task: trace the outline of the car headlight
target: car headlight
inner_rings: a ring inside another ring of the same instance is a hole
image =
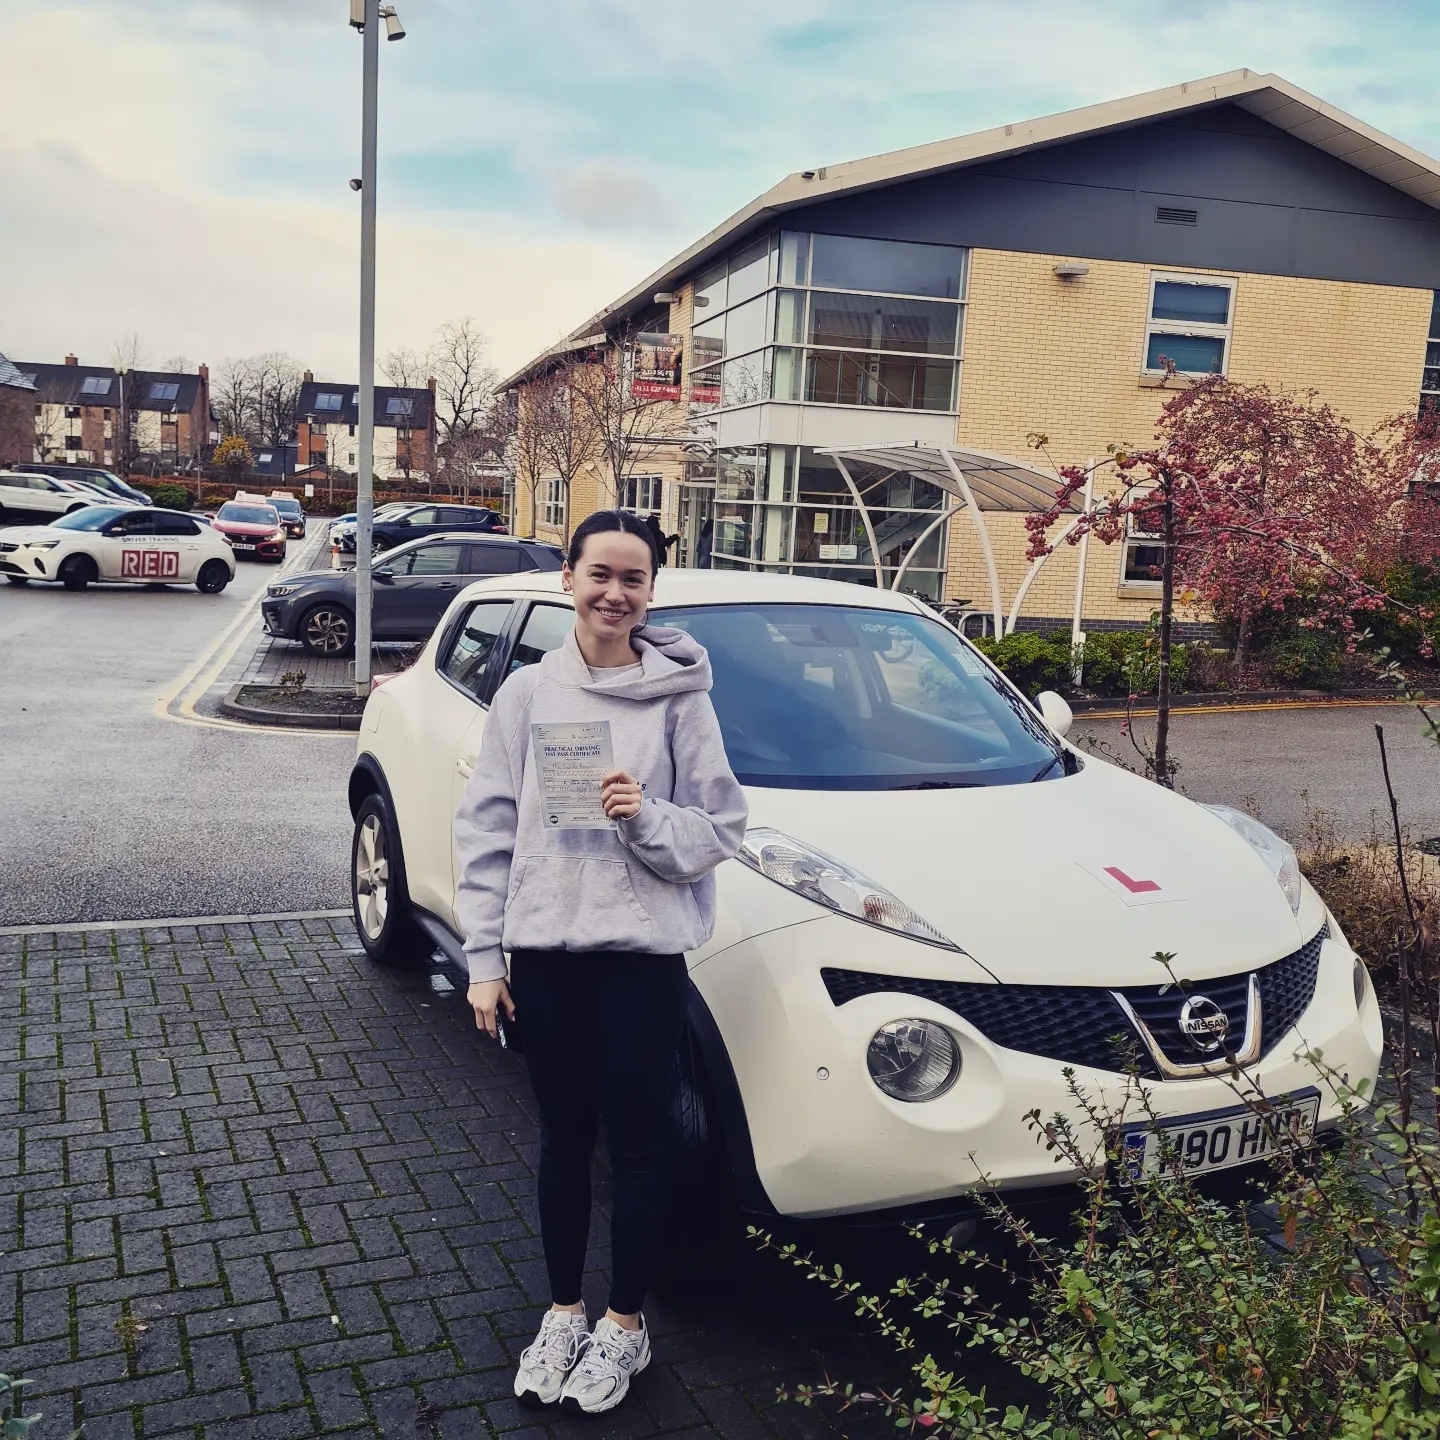
[[[960,1051],[951,1033],[937,1022],[921,1019],[903,1019],[884,1024],[872,1037],[867,1052],[867,1067],[873,1081],[882,1092],[900,1101],[917,1102],[934,1099],[952,1087],[959,1075],[961,1067]]]
[[[833,910],[872,925],[953,950],[960,948],[885,888],[875,884],[847,864],[767,826],[748,830],[738,858],[756,871],[788,889]]]
[[[278,584],[267,586],[267,595],[273,598],[280,598],[291,594],[300,589],[301,585],[297,584]]]
[[[1301,875],[1297,856],[1293,847],[1268,828],[1244,812],[1225,805],[1206,805],[1202,807],[1222,820],[1243,837],[1270,867],[1282,889],[1293,913],[1298,913],[1302,890]]]
[[[283,541],[286,537],[286,533],[283,527],[277,529],[267,538],[273,541]]]
[[[61,542],[57,539],[51,539],[49,540],[33,540],[29,542],[27,548],[34,550],[48,550],[56,547]]]

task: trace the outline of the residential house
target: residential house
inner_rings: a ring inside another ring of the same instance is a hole
[[[0,468],[33,460],[35,451],[35,430],[36,390],[33,382],[4,356],[0,354]]]
[[[177,469],[202,459],[214,440],[214,422],[210,406],[208,366],[201,364],[196,373],[132,370],[124,373],[108,366],[87,366],[70,353],[61,364],[17,361],[17,367],[31,378],[37,390],[36,448],[39,459],[118,467],[145,461]]]
[[[375,387],[374,473],[383,480],[428,482],[433,476],[436,441],[435,380],[423,388]],[[358,473],[359,390],[355,383],[318,382],[307,369],[295,409],[297,446],[296,463],[303,469],[331,467],[352,477]]]
[[[932,598],[1011,602],[1026,572],[1024,514],[992,511],[974,525],[949,467],[986,474],[990,505],[1053,483],[1053,467],[1105,459],[1109,445],[1146,443],[1169,390],[1200,374],[1312,390],[1363,429],[1440,392],[1440,164],[1272,74],[1244,70],[854,162],[799,170],[740,210],[505,382],[521,399],[572,353],[610,353],[638,329],[657,333],[683,355],[677,445],[619,498],[595,476],[573,487],[571,525],[597,505],[663,506],[687,562],[906,585]],[[1091,545],[1082,605],[1089,628],[1145,623],[1157,600],[1153,544],[1137,534],[1121,545]],[[1076,550],[1062,547],[1027,594],[1022,624],[1068,624],[1077,587]],[[518,478],[517,527],[554,539],[562,522],[555,471],[542,466]],[[1043,454],[1027,444],[1037,432],[1050,437]]]

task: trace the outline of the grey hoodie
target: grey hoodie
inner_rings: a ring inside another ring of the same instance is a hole
[[[507,679],[496,694],[486,720],[479,756],[457,811],[454,830],[458,863],[457,906],[472,982],[506,975],[505,949],[622,950],[661,954],[691,951],[709,939],[715,926],[715,867],[738,852],[748,818],[746,799],[729,766],[709,694],[712,673],[706,651],[683,630],[646,626],[632,633],[641,672],[593,680],[572,632],[563,646]],[[530,736],[532,723],[601,721],[610,722],[614,763],[643,785],[643,809],[611,830],[553,828],[543,824]]]

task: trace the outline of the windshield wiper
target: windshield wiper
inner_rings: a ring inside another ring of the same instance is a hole
[[[1054,768],[1057,763],[1063,766],[1066,752],[1061,752],[1056,754],[1035,774],[1030,777],[1030,784],[1041,780]],[[1065,767],[1068,774],[1068,767]]]
[[[893,787],[896,790],[902,791],[923,790],[945,790],[959,788],[978,788],[976,782],[964,782],[941,780],[926,780],[917,783]]]

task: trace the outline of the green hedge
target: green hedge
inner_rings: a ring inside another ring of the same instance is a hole
[[[183,486],[171,484],[162,483],[148,486],[153,502],[158,507],[184,511],[190,509],[194,498],[191,492]]]
[[[1105,695],[1150,694],[1155,690],[1158,676],[1158,637],[1150,629],[1096,633],[1086,636],[1083,652],[1083,685],[1086,690]],[[1045,689],[1068,693],[1074,689],[1072,681],[1073,660],[1069,634],[1061,631],[1047,633],[1021,631],[999,639],[982,639],[975,643],[1025,693],[1032,696]],[[1181,692],[1187,688],[1191,658],[1189,647],[1179,644],[1172,646],[1171,689]]]

